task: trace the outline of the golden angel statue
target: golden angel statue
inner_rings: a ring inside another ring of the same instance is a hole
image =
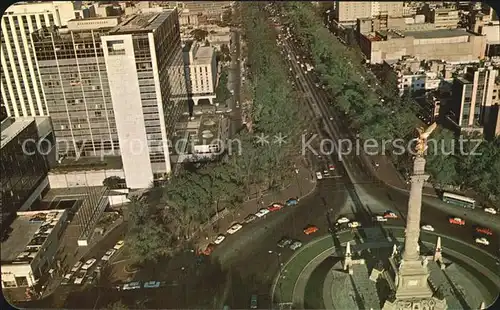
[[[437,127],[437,123],[435,122],[426,129],[422,128],[424,127],[417,128],[418,134],[419,132],[419,136],[417,139],[417,143],[416,148],[417,156],[419,156],[423,157],[425,152],[427,148],[427,139],[436,128]]]

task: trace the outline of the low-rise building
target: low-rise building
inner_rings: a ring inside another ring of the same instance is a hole
[[[10,226],[10,233],[1,244],[1,276],[2,288],[27,287],[32,287],[37,283],[40,278],[48,273],[50,268],[55,268],[55,263],[54,259],[59,245],[59,240],[64,230],[66,222],[67,214],[66,210],[51,210],[47,211],[39,211],[17,212],[17,216]]]
[[[362,51],[370,61],[372,63],[383,63],[384,60],[398,60],[405,56],[413,56],[420,60],[439,59],[449,62],[463,63],[470,62],[476,62],[484,58],[485,54],[486,40],[484,36],[462,29],[438,29],[429,31],[400,31],[396,30],[380,31],[360,35],[360,46]]]

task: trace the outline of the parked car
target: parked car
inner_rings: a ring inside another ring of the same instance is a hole
[[[214,242],[214,243],[218,245],[218,244],[222,243],[225,239],[226,237],[222,234],[221,234],[217,236]]]
[[[243,226],[241,224],[237,223],[235,224],[233,224],[227,231],[227,233],[232,235],[233,234],[240,230]]]
[[[349,223],[351,221],[346,217],[339,217],[341,218],[337,219],[337,223],[341,224],[345,223]]]
[[[103,261],[109,261],[111,257],[115,254],[116,250],[113,248],[114,249],[109,249],[102,258]]]
[[[397,219],[398,217],[394,212],[390,211],[386,211],[384,214],[384,218],[391,219]]]
[[[323,177],[321,173],[322,172],[316,172],[316,176],[317,180],[321,180]]]
[[[293,240],[287,237],[284,237],[280,239],[277,244],[278,247],[283,248],[289,246],[293,241]]]
[[[124,246],[124,240],[121,240],[117,242],[113,248],[116,250],[118,250]]]
[[[361,227],[361,223],[356,221],[354,221],[349,223],[348,222],[348,227],[353,228]]]
[[[88,276],[85,280],[85,284],[88,285],[89,285],[93,284],[95,279],[96,279],[96,276],[93,272],[92,274]]]
[[[125,290],[131,290],[140,289],[141,287],[140,282],[132,282],[124,284],[122,289]]]
[[[310,225],[303,229],[304,234],[309,235],[314,233],[318,231],[319,229],[318,227],[313,225]]]
[[[74,273],[78,271],[83,264],[83,262],[79,261],[76,263],[75,263],[71,270],[72,273]]]
[[[476,232],[491,236],[492,234],[493,236],[493,231],[491,229],[484,227],[476,227]]]
[[[462,219],[458,217],[452,217],[454,218],[449,218],[449,223],[452,224],[462,226],[466,225],[465,224],[465,220]]]
[[[86,270],[90,268],[97,260],[94,258],[90,258],[92,259],[87,260],[83,266],[81,268],[82,270]]]
[[[257,309],[258,307],[258,298],[256,294],[254,294],[251,296],[250,305],[250,309]]]
[[[283,204],[279,203],[274,203],[272,204],[267,208],[270,212],[277,211],[283,208],[284,206]]]
[[[378,215],[374,217],[374,221],[381,222],[386,222],[389,220],[383,216]]]
[[[256,213],[255,214],[256,216],[260,218],[268,214],[269,213],[271,212],[266,208],[262,208]]]
[[[424,225],[420,228],[423,230],[430,231],[434,231],[434,230],[433,226],[429,225]]]
[[[71,280],[70,278],[63,278],[61,282],[61,285],[66,285],[70,284]]]
[[[334,171],[335,169],[335,165],[331,163],[328,164],[328,168],[330,171]]]
[[[147,281],[149,282],[145,282],[143,286],[145,288],[156,288],[160,287],[161,283],[160,281]]]
[[[246,218],[245,216],[244,223],[248,223],[247,224],[252,222],[258,217],[254,214],[249,214]]]
[[[301,246],[302,248],[302,242],[298,241],[293,242],[290,246],[290,249],[294,251],[300,248]]]
[[[87,271],[85,270],[80,270],[75,278],[74,283],[74,284],[78,284],[78,285],[82,284],[83,281],[87,273]]]
[[[208,256],[211,255],[211,254],[213,251],[215,247],[215,245],[211,243],[206,246],[206,247],[199,251],[199,255],[200,254]]]
[[[489,243],[488,239],[487,239],[483,237],[479,238],[476,238],[475,241],[476,243],[484,245],[489,245]]]
[[[491,214],[497,214],[497,210],[493,208],[485,208],[484,211]]]
[[[68,273],[66,274],[65,274],[63,278],[65,279],[69,279],[68,280],[72,278],[73,277],[73,273]]]
[[[296,198],[291,198],[287,200],[285,204],[287,206],[294,206],[298,204],[299,200]]]

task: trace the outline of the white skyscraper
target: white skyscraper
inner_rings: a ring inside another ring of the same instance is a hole
[[[14,4],[8,8],[2,17],[1,24],[1,65],[2,69],[1,80],[1,87],[2,101],[8,116],[18,117],[25,116],[41,116],[48,115],[48,111],[37,66],[37,63],[30,35],[34,31],[43,27],[62,26],[66,25],[68,20],[75,18],[72,1],[49,1],[51,2],[22,3]]]

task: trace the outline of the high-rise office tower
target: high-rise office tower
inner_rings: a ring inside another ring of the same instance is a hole
[[[30,38],[30,33],[43,27],[62,26],[66,25],[68,20],[75,18],[73,5],[71,1],[53,1],[44,2],[40,1],[31,3],[24,2],[12,5],[6,11],[2,17],[1,24],[1,87],[2,101],[8,116],[18,117],[23,116],[41,116],[48,115],[47,107],[43,92],[34,52]]]
[[[126,180],[129,188],[146,188],[156,179],[164,178],[171,170],[168,142],[174,132],[174,126],[181,112],[181,103],[187,99],[178,15],[177,10],[168,10],[160,13],[153,13],[131,16],[117,26],[101,39],[118,135],[124,171],[126,175],[131,175],[135,177]]]
[[[52,119],[59,155],[69,157],[119,155],[118,135],[116,129],[103,50],[100,37],[119,23],[119,17],[77,19],[69,20],[67,29],[43,28],[31,34],[48,109]]]

